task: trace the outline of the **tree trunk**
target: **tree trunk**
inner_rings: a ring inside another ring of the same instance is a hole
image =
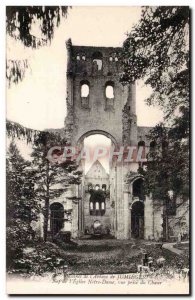
[[[47,199],[45,200],[44,215],[44,231],[43,229],[44,233],[44,239],[45,243],[47,241],[48,229],[49,212],[49,199]]]
[[[47,240],[48,232],[48,228],[49,212],[49,161],[47,162],[46,177],[47,177],[46,180],[47,184],[46,191],[46,195],[44,211],[44,239],[45,243]]]
[[[163,210],[163,237],[164,241],[167,241],[169,238],[168,221],[168,217],[167,204],[167,199],[164,199]]]

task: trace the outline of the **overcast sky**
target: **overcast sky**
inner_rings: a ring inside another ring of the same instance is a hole
[[[66,95],[66,55],[65,40],[71,38],[73,44],[78,45],[111,46],[121,46],[126,36],[126,32],[130,31],[132,27],[140,18],[141,9],[137,7],[73,7],[69,12],[67,18],[56,31],[55,37],[50,46],[35,50],[26,49],[22,46],[8,38],[7,45],[7,54],[8,58],[18,58],[16,59],[28,58],[31,67],[23,81],[16,86],[12,86],[7,92],[7,118],[23,125],[34,129],[61,128],[64,126],[64,120],[66,113],[66,105],[65,101]],[[137,96],[137,109],[138,125],[143,126],[152,126],[159,122],[162,118],[162,114],[160,110],[149,107],[144,103],[144,99],[152,92],[139,81],[136,92]]]

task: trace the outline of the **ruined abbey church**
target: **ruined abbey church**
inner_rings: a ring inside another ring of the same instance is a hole
[[[138,172],[139,162],[126,162],[122,161],[119,165],[115,160],[110,163],[109,174],[97,159],[87,173],[83,173],[82,182],[79,186],[71,186],[69,190],[58,199],[52,200],[50,208],[49,230],[54,235],[61,231],[70,233],[73,238],[80,238],[88,234],[109,235],[117,239],[128,239],[135,238],[160,240],[163,235],[163,207],[157,204],[157,200],[152,199],[152,195],[144,195],[143,184],[144,179]],[[124,145],[142,146],[146,148],[151,147],[153,142],[147,139],[147,135],[151,127],[137,127],[136,104],[136,84],[122,85],[119,80],[121,71],[120,54],[121,48],[84,46],[74,46],[69,39],[66,44],[67,52],[67,115],[65,121],[65,133],[69,144],[82,147],[86,138],[92,135],[99,134],[103,135],[110,139],[113,146]],[[187,231],[189,222],[187,213],[183,216],[184,208],[179,206],[168,218],[169,234],[174,237]],[[74,196],[80,200],[71,200]],[[176,222],[181,215],[180,222]]]

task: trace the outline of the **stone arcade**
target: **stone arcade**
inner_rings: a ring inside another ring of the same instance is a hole
[[[123,86],[119,81],[119,75],[121,71],[120,54],[121,48],[82,46],[74,46],[69,39],[66,44],[67,50],[67,115],[65,121],[65,132],[68,142],[72,145],[82,147],[86,137],[96,134],[106,135],[117,149],[118,145],[129,145],[151,147],[153,141],[147,140],[147,134],[151,128],[137,126],[136,105],[136,88],[135,84]],[[49,229],[54,234],[60,231],[70,231],[73,238],[79,238],[88,233],[99,223],[102,227],[103,233],[108,232],[116,238],[121,239],[139,238],[159,240],[162,236],[163,230],[162,207],[156,205],[151,196],[144,195],[142,186],[144,178],[137,171],[139,166],[138,162],[127,163],[123,161],[119,164],[114,161],[110,164],[110,173],[106,173],[101,164],[97,161],[83,178],[81,186],[72,186],[69,191],[58,199],[52,200],[50,208],[50,220]],[[180,207],[169,219],[171,236],[177,236],[179,232],[188,228],[188,213],[184,216],[180,225],[176,221],[178,216],[182,215],[184,208]],[[109,193],[100,201],[93,200],[90,192],[90,188],[109,191]],[[99,183],[95,175],[95,168],[101,170]],[[78,196],[81,200],[71,200],[71,196]]]

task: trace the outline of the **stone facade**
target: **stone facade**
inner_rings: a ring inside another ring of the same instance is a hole
[[[123,86],[120,82],[121,65],[120,62],[120,54],[121,48],[81,46],[74,46],[69,39],[66,44],[68,61],[67,62],[67,115],[65,121],[65,128],[64,133],[69,143],[74,146],[83,146],[85,137],[95,134],[102,134],[111,139],[112,146],[117,149],[122,145],[127,145],[136,146],[140,143],[144,143],[146,150],[150,148],[150,142],[147,137],[151,127],[141,127],[137,126],[136,106],[136,91],[135,84],[127,85]],[[163,210],[162,206],[150,196],[143,195],[142,186],[144,178],[137,171],[139,166],[137,162],[126,163],[123,161],[119,164],[115,161],[110,164],[110,171],[108,175],[99,162],[95,163],[86,175],[83,175],[81,186],[71,187],[70,191],[54,201],[62,203],[65,211],[69,211],[71,215],[70,221],[66,221],[62,231],[68,228],[74,238],[80,237],[91,232],[95,221],[101,222],[104,233],[109,229],[109,233],[118,239],[142,238],[159,240],[162,239],[163,231],[162,223]],[[177,236],[181,230],[185,231],[189,227],[188,210],[185,214],[185,208],[181,205],[177,210],[176,215],[169,218],[169,225],[172,230],[172,235]],[[93,185],[93,190],[98,183],[101,191],[103,183],[109,192],[105,197],[105,202],[102,207],[102,211],[99,209],[101,204],[91,204],[91,199],[92,195],[89,189],[89,184]],[[71,194],[77,196],[82,200],[75,202],[68,200]],[[177,224],[178,217],[183,215],[183,221]],[[106,94],[108,90],[111,94]]]
[[[85,196],[83,200],[84,202],[84,233],[93,233],[94,223],[98,221],[101,225],[101,230],[103,234],[105,234],[111,231],[112,215],[112,207],[111,207],[109,191],[110,189],[110,183],[109,174],[107,174],[104,168],[99,161],[96,161],[91,167],[85,176]],[[94,197],[93,194],[97,194]]]

